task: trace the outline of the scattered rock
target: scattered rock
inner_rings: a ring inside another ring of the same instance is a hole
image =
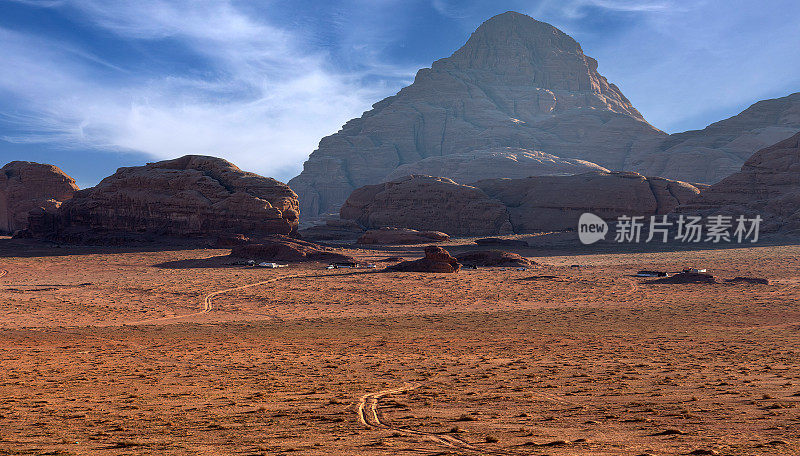
[[[470,251],[457,255],[456,259],[465,266],[490,267],[530,267],[536,265],[537,263],[521,256],[519,254],[498,250],[482,250],[478,251]]]
[[[386,268],[387,271],[408,272],[452,273],[460,270],[461,264],[444,249],[437,246],[428,246],[424,248],[425,258],[411,261],[404,261],[398,264]]]
[[[94,238],[106,233],[150,234],[160,236],[205,237],[231,233],[250,235],[290,234],[296,232],[298,225],[298,200],[290,188],[278,181],[241,170],[232,164],[220,158],[189,155],[177,159],[148,164],[144,166],[121,168],[94,187],[77,192],[52,215],[40,214],[30,228],[36,237],[79,239],[83,237]]]
[[[247,244],[251,243],[251,239],[248,237],[241,234],[220,234],[216,239],[213,245],[216,248],[230,248],[236,246]]]
[[[436,231],[419,231],[411,229],[386,227],[376,230],[369,230],[357,240],[358,244],[390,244],[405,245],[449,241],[450,237],[444,233]]]
[[[353,192],[342,207],[340,213],[342,219],[352,220],[369,229],[391,226],[421,230],[440,231],[455,235],[512,233],[512,229],[506,209],[500,202],[488,197],[484,192],[474,187],[458,184],[447,178],[413,175],[389,182],[361,187]]]
[[[71,199],[78,188],[73,179],[56,166],[23,161],[13,161],[0,168],[0,232],[11,233],[28,228],[28,219],[30,211],[38,209],[42,211],[55,211],[65,201]]]
[[[486,246],[500,246],[509,247],[528,248],[529,246],[528,242],[526,241],[515,239],[507,239],[491,237],[489,238],[484,238],[478,239],[474,241],[477,245]]]
[[[694,450],[687,454],[694,455],[711,455],[713,456],[721,454],[715,450],[711,449],[697,449],[695,450]]]
[[[233,247],[230,256],[236,258],[261,262],[277,261],[282,262],[299,262],[312,261],[334,263],[354,263],[355,261],[352,257],[339,253],[334,249],[309,242],[284,236],[274,236],[260,241],[256,244],[241,245]]]

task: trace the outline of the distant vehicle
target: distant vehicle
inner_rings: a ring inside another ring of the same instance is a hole
[[[694,268],[686,268],[681,272],[686,273],[706,273],[707,271],[707,269],[703,268],[702,269]]]
[[[283,265],[275,263],[263,262],[258,264],[258,267],[269,268],[279,268],[286,267],[289,265]]]

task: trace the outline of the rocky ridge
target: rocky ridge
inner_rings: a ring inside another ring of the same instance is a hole
[[[772,232],[800,232],[800,132],[791,137],[759,151],[747,160],[738,172],[705,190],[702,194],[676,209],[680,213],[696,213],[704,215],[725,215],[736,217],[743,215],[749,218],[760,216],[764,220],[761,226],[761,231]]]
[[[227,234],[263,235],[296,233],[298,225],[298,199],[288,186],[273,179],[243,171],[225,160],[213,157],[189,155],[177,159],[151,163],[144,166],[119,168],[116,173],[102,180],[97,186],[76,192],[73,198],[51,213],[41,213],[31,219],[31,235],[42,237],[65,238],[78,241],[84,235],[96,240],[98,233],[122,233],[188,237]]]

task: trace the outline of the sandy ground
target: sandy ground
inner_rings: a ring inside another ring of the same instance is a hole
[[[381,273],[370,270],[328,270],[318,264],[276,269],[255,269],[229,264],[227,250],[113,249],[50,246],[0,238],[0,454],[120,454],[499,455],[800,455],[800,245],[785,245],[713,250],[599,253],[538,249],[515,250],[541,263],[530,271],[482,269],[451,274]],[[755,276],[771,278],[771,285],[655,285],[631,275],[638,269],[678,270],[686,266],[703,266],[722,278]],[[417,257],[420,247],[348,251],[367,262],[394,255]]]

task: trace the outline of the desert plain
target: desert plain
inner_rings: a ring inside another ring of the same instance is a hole
[[[231,263],[226,249],[75,247],[0,237],[0,454],[61,455],[652,455],[791,455],[800,453],[800,244],[763,243],[745,248],[667,248],[656,250],[534,248],[513,250],[539,263],[531,269],[485,268],[449,274],[382,272],[386,257],[420,258],[421,247],[345,248],[345,252],[377,269],[327,269],[317,262],[270,270]],[[705,267],[721,279],[744,276],[769,278],[771,283],[652,284],[653,279],[632,276],[639,269],[679,270],[686,266]],[[469,249],[470,239],[441,244],[453,253]]]

